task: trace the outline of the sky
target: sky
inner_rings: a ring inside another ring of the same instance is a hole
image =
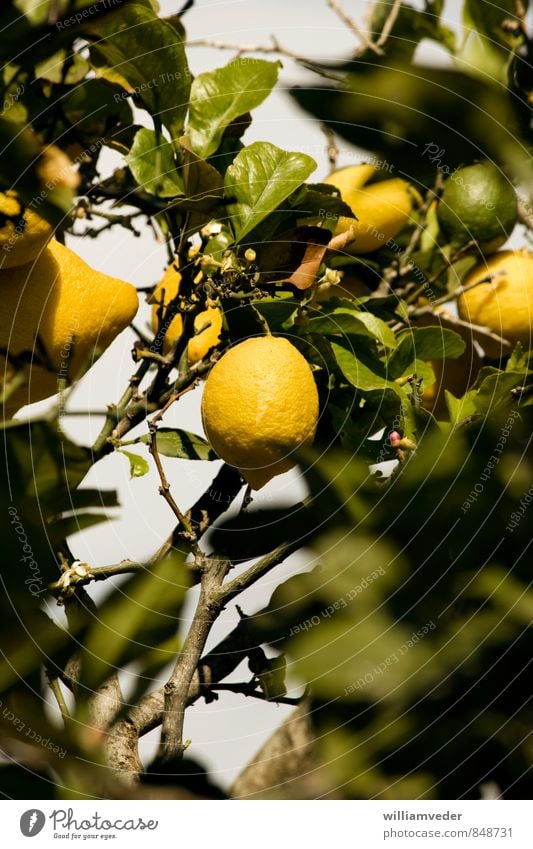
[[[311,57],[332,60],[348,56],[357,45],[356,39],[323,0],[197,0],[192,10],[183,18],[190,40],[209,39],[242,44],[269,44],[272,32],[286,48]],[[70,540],[72,550],[80,560],[96,566],[117,562],[124,558],[144,559],[150,556],[173,529],[174,517],[157,493],[158,480],[153,473],[130,481],[128,461],[123,455],[113,454],[92,469],[83,485],[118,489],[121,503],[113,521],[77,535]],[[217,703],[206,705],[200,701],[188,711],[185,735],[193,741],[189,752],[212,771],[216,780],[227,787],[276,726],[293,710],[288,706],[277,706],[231,694],[222,694]],[[272,96],[254,112],[254,120],[243,141],[267,140],[285,149],[303,151],[314,157],[318,166],[311,179],[321,180],[328,172],[324,135],[314,119],[300,110],[284,91],[289,85],[310,79],[310,74],[284,58],[279,84]],[[104,410],[107,403],[118,400],[134,368],[129,353],[134,336],[128,331],[122,334],[71,394],[67,407],[88,415],[62,418],[62,427],[74,440],[88,445],[95,438],[103,419],[88,412]],[[97,239],[69,239],[69,243],[85,260],[98,269],[141,286],[153,285],[161,276],[167,259],[164,245],[156,243],[148,227],[139,239],[118,226]],[[186,510],[209,484],[219,464],[168,460],[164,461],[174,496],[182,510]],[[277,584],[295,570],[311,567],[304,554],[290,559],[237,600],[247,614],[263,607]],[[291,503],[300,499],[305,491],[295,471],[270,482],[254,499],[255,505]],[[202,433],[198,390],[185,396],[165,417],[164,424]],[[193,74],[223,65],[234,56],[234,52],[191,46],[187,53]],[[238,622],[234,607],[224,612],[212,633],[208,649]],[[339,167],[362,160],[363,153],[339,140]],[[345,7],[356,20],[361,21],[367,5],[359,0],[344,0]],[[441,50],[424,44],[420,53],[426,61],[443,62]],[[459,3],[453,0],[445,8],[446,23],[457,23]],[[136,320],[140,328],[148,326],[149,308],[144,303]],[[111,169],[122,164],[119,155],[106,153],[105,167]],[[162,15],[178,11],[180,2],[160,2]],[[156,737],[152,735],[141,746],[145,757],[152,753]],[[185,627],[194,603],[193,597],[183,615]],[[99,587],[90,591],[95,599],[104,590]],[[244,680],[250,674],[239,672],[234,678]],[[123,677],[126,690],[132,682]],[[145,432],[143,424],[134,433]]]

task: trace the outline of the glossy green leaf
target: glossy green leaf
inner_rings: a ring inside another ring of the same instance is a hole
[[[411,328],[401,335],[398,346],[391,356],[388,363],[388,374],[394,379],[403,376],[406,370],[412,366],[416,360],[453,359],[462,355],[466,348],[465,342],[459,334],[441,326]]]
[[[206,158],[215,152],[218,148],[225,130],[231,122],[260,105],[271,91],[277,81],[280,63],[253,58],[244,57],[235,59],[225,66],[199,75],[195,78],[191,86],[190,105],[187,133],[194,151],[199,155]]]
[[[368,312],[360,311],[346,307],[338,307],[327,311],[327,315],[322,315],[317,310],[317,314],[313,314],[305,328],[312,332],[318,332],[326,335],[351,334],[368,336],[375,339],[381,344],[389,348],[395,348],[398,342],[392,330],[385,322]]]
[[[191,81],[183,41],[174,28],[158,16],[152,9],[138,3],[129,3],[122,7],[117,15],[110,15],[88,25],[85,29],[99,39],[91,43],[91,60],[96,72],[113,82],[126,81],[149,112],[167,127],[174,140],[182,133],[187,110]]]
[[[184,194],[183,179],[177,171],[172,146],[160,136],[159,138],[154,131],[144,128],[137,131],[131,150],[125,159],[137,183],[150,193],[162,197],[173,197]]]
[[[226,173],[224,182],[228,209],[232,224],[236,241],[241,241],[259,224],[298,188],[316,168],[316,163],[312,158],[302,153],[284,151],[267,142],[256,142],[241,151]]]

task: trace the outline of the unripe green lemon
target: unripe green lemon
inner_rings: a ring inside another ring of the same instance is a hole
[[[487,252],[492,252],[505,243],[514,228],[517,218],[517,197],[514,189],[505,176],[488,160],[460,169],[447,179],[437,210],[439,224],[453,243],[464,244],[471,240],[477,241],[481,248]]]
[[[202,403],[202,414],[205,431],[216,453],[229,464],[237,468],[252,488],[259,489],[274,477],[289,470],[294,464],[294,452],[300,446],[311,442],[315,434],[318,418],[318,394],[310,366],[297,349],[283,337],[262,336],[248,339],[234,346],[216,363],[206,380]]]

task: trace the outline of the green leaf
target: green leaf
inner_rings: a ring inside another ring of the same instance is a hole
[[[166,428],[159,428],[156,437],[158,451],[165,456],[172,458],[194,460],[209,461],[219,459],[207,441],[201,437],[195,434],[182,429]],[[150,434],[144,434],[135,441],[147,444],[150,444],[151,438]]]
[[[264,668],[257,675],[260,687],[266,700],[271,701],[276,701],[287,695],[287,689],[285,684],[287,664],[284,654],[277,657],[273,658],[267,658]]]
[[[187,131],[193,150],[199,155],[206,158],[214,153],[218,148],[225,130],[231,122],[258,106],[263,102],[277,82],[280,63],[251,58],[237,58],[224,67],[203,73],[196,77],[191,86],[190,109]]]
[[[256,142],[241,151],[226,173],[225,180],[225,193],[228,200],[227,205],[236,241],[241,241],[303,183],[316,167],[315,161],[310,157],[302,153],[284,151],[267,142]]]
[[[334,308],[325,315],[318,314],[311,317],[303,329],[328,335],[335,334],[346,334],[365,335],[375,339],[381,344],[389,348],[395,348],[398,342],[392,330],[385,322],[368,312],[356,310],[353,308],[343,307]]]
[[[119,452],[123,454],[128,458],[130,466],[130,478],[141,477],[148,473],[150,469],[149,465],[146,459],[139,455],[127,451],[123,449]]]
[[[414,176],[429,187],[433,185],[437,167],[445,168],[447,174],[467,162],[484,157],[507,164],[515,171],[524,159],[517,101],[510,98],[502,86],[497,87],[486,80],[477,79],[456,70],[416,65],[416,75],[408,62],[367,66],[358,73],[349,74],[343,87],[319,87],[315,84],[292,89],[291,93],[300,106],[328,125],[346,140],[358,146],[367,148],[394,164],[398,172]],[[448,118],[454,114],[453,127]]]
[[[189,581],[189,576],[181,557],[175,553],[160,561],[151,569],[133,576],[110,595],[99,609],[86,634],[81,652],[80,683],[91,690],[97,688],[117,668],[143,655],[145,651],[176,633],[180,622],[179,615]]]
[[[113,82],[126,82],[135,93],[149,112],[167,127],[174,140],[182,133],[188,104],[190,88],[190,76],[183,42],[174,28],[156,15],[153,10],[138,3],[130,3],[123,6],[117,14],[106,16],[85,27],[88,32],[100,38],[91,44],[91,60],[96,72]]]
[[[365,392],[391,389],[397,394],[403,397],[403,393],[398,385],[374,371],[368,366],[357,358],[354,353],[339,344],[332,342],[331,347],[338,365],[344,375],[352,386]],[[381,364],[378,360],[375,366],[379,369]]]
[[[137,131],[130,153],[124,158],[137,182],[149,193],[162,197],[173,197],[184,194],[184,188],[183,181],[176,169],[173,150],[170,144],[151,130],[143,128]]]
[[[441,326],[412,328],[401,335],[397,349],[390,358],[388,364],[388,374],[394,379],[400,377],[414,364],[415,360],[454,359],[459,357],[464,353],[466,346],[465,342],[459,334]]]

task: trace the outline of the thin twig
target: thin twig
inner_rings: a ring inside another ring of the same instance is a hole
[[[193,548],[196,546],[197,540],[196,535],[190,523],[186,517],[181,511],[170,492],[170,487],[161,460],[157,444],[157,425],[153,420],[148,423],[151,440],[149,446],[149,451],[154,460],[160,479],[159,492],[166,501],[176,517],[179,523],[183,528],[185,532],[185,536]]]
[[[497,272],[488,275],[466,286],[460,286],[452,292],[446,294],[434,300],[429,304],[418,307],[413,306],[408,308],[410,317],[417,317],[434,311],[435,307],[445,304],[457,299],[464,294],[482,284],[492,283],[497,276],[502,276],[505,272]]]
[[[340,4],[338,0],[326,0],[327,5],[334,11],[343,22],[354,34],[364,46],[379,56],[383,56],[383,52],[379,46],[373,42],[367,34],[362,31],[358,25]]]
[[[225,691],[243,695],[272,703],[298,706],[306,695],[305,693],[300,697],[289,697],[283,696],[273,699],[267,699],[262,691],[255,689],[254,686],[248,683],[219,683],[210,685],[209,690],[212,692]]]
[[[66,723],[70,717],[70,713],[58,678],[54,677],[49,682],[50,688],[56,700],[64,722]]]
[[[375,45],[380,48],[384,46],[393,28],[398,16],[401,6],[402,0],[394,0],[389,14],[384,24],[380,35]]]

